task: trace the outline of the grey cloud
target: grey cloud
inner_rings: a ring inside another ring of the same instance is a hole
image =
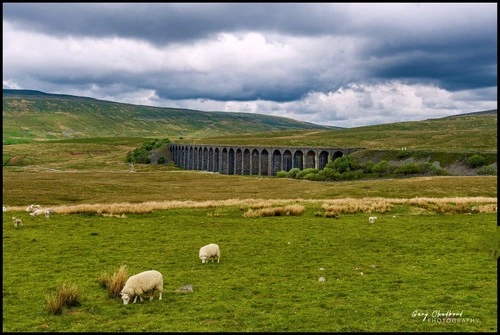
[[[20,28],[60,36],[119,37],[140,39],[159,45],[175,42],[191,41],[209,37],[221,32],[240,31],[265,31],[304,35],[310,35],[331,33],[338,29],[345,20],[343,10],[334,6],[311,4],[277,3],[221,3],[184,3],[113,3],[109,4],[93,3],[88,4],[76,3],[18,3],[4,4],[4,18]]]

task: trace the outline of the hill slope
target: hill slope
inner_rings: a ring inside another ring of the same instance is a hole
[[[204,138],[203,142],[213,144],[285,146],[315,146],[338,147],[361,147],[369,149],[396,149],[404,147],[411,150],[465,151],[477,150],[484,151],[497,151],[497,110],[481,112],[470,113],[420,121],[402,122],[334,130],[322,130],[280,131],[269,134],[260,133],[246,134],[235,136],[230,135]],[[177,142],[174,138],[174,142],[188,143],[185,139]]]
[[[78,138],[83,137],[154,137],[170,138],[189,137],[202,138],[207,136],[288,130],[332,129],[333,128],[280,117],[249,113],[221,112],[207,112],[185,109],[143,106],[99,100],[91,98],[46,93],[32,90],[17,90],[3,89],[3,140],[16,138],[45,139]]]

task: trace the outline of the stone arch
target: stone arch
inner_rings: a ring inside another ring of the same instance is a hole
[[[315,168],[316,166],[316,155],[314,151],[311,150],[306,153],[305,162],[305,168]]]
[[[228,174],[228,152],[227,148],[223,148],[222,151],[222,156],[221,163],[220,172],[224,174]]]
[[[189,147],[188,164],[188,169],[194,169],[194,149],[193,147]]]
[[[215,148],[214,150],[213,165],[213,172],[221,172],[220,167],[220,150],[219,148]]]
[[[328,155],[329,155],[327,151],[321,151],[318,156],[318,169],[323,170],[326,165],[328,162]]]
[[[241,148],[237,148],[235,154],[235,174],[240,175],[242,174],[242,160],[243,156]]]
[[[260,168],[259,170],[260,164],[260,154],[258,150],[257,149],[253,149],[251,155],[251,169],[250,174],[253,175],[259,175],[260,173]]]
[[[251,158],[250,151],[247,147],[243,152],[243,160],[242,165],[243,163],[242,170],[242,174],[245,175],[250,175],[251,173]]]
[[[206,171],[210,170],[208,168],[209,159],[208,152],[208,148],[206,147],[203,148],[202,165],[202,170]]]
[[[212,147],[211,146],[208,150],[208,159],[207,170],[210,171],[214,171],[214,152]]]
[[[285,150],[283,153],[283,163],[282,170],[286,171],[286,172],[290,171],[293,165],[292,156],[292,154],[290,150]]]
[[[277,149],[275,149],[272,154],[272,168],[271,175],[276,175],[277,172],[281,170],[281,157],[282,159],[281,152]]]
[[[231,175],[235,174],[235,150],[232,148],[231,147],[228,151],[228,159],[227,163],[228,165],[227,174]]]
[[[270,175],[269,172],[269,154],[267,150],[265,149],[263,149],[260,154],[260,175],[266,175],[264,176]]]
[[[294,154],[293,159],[293,168],[298,168],[301,170],[305,169],[304,168],[304,155],[302,151],[301,150],[297,150]]]
[[[333,161],[338,158],[343,157],[343,153],[340,151],[336,151],[333,155],[333,156],[331,160]]]

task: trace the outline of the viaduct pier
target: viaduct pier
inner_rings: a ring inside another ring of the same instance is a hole
[[[232,175],[251,175],[274,176],[280,170],[288,171],[294,168],[304,169],[309,168],[323,169],[327,162],[364,148],[300,147],[267,147],[245,146],[232,146],[201,144],[169,144],[169,148],[173,161],[180,167],[187,170],[200,170]]]

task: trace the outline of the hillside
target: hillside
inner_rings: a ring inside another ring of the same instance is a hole
[[[203,142],[213,144],[285,146],[315,146],[338,147],[361,147],[374,150],[386,149],[393,150],[405,147],[409,150],[465,151],[497,151],[497,110],[491,110],[457,115],[440,118],[418,121],[402,122],[342,129],[338,130],[324,130],[278,131],[271,134],[265,133],[244,134],[235,136],[228,135],[204,138]],[[174,139],[172,141],[187,143],[186,139],[181,141]]]
[[[103,137],[144,137],[153,138],[157,137],[174,139],[185,138],[203,138],[207,136],[288,130],[315,130],[332,128],[281,117],[250,113],[222,112],[207,112],[185,109],[144,106],[106,101],[91,98],[66,95],[52,94],[36,91],[3,89],[3,136],[4,142],[17,139],[51,139]]]

